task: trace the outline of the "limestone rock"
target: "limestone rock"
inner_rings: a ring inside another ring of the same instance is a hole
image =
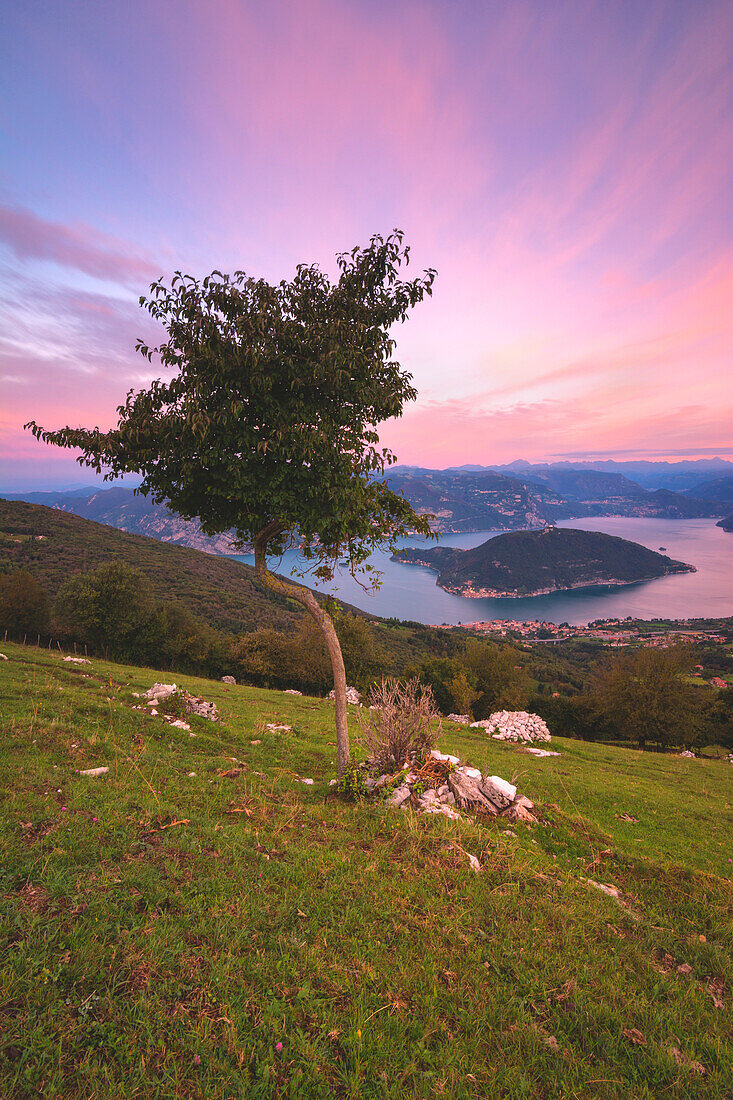
[[[516,787],[499,777],[487,775],[481,784],[481,789],[484,793],[498,810],[504,810],[510,806],[516,797]]]
[[[65,656],[63,659],[64,662],[70,663],[91,665],[91,661],[85,658],[77,657]]]
[[[227,684],[236,685],[236,680],[233,676],[228,675],[221,677],[221,682]]]
[[[284,693],[293,695],[298,696],[302,696],[302,692],[296,689],[284,689]]]
[[[536,741],[549,741],[551,737],[550,732],[543,719],[536,715],[521,711],[496,711],[489,718],[471,724],[471,728],[483,728],[492,732],[492,738],[501,740],[531,742]]]
[[[386,804],[391,807],[400,808],[410,797],[410,788],[405,783],[403,785],[395,789],[386,801]]]
[[[465,810],[477,810],[493,816],[497,815],[497,809],[480,788],[478,780],[472,776],[466,775],[463,768],[459,767],[449,773],[448,783],[458,805]]]
[[[108,773],[110,769],[108,766],[101,766],[96,768],[80,770],[79,774],[90,777],[98,777]]]
[[[446,762],[452,765],[457,766],[460,762],[459,758],[448,754],[441,754],[438,750],[434,749],[430,751],[430,756],[434,759],[440,762]]]
[[[347,703],[355,705],[359,705],[361,701],[361,695],[356,688],[347,686],[346,691],[346,695]],[[328,698],[332,700],[335,698],[335,691],[333,688],[329,694]]]

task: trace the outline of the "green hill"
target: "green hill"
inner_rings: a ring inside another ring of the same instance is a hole
[[[293,627],[306,614],[294,602],[273,594],[258,582],[251,566],[234,560],[136,535],[48,507],[0,499],[0,565],[26,569],[34,575],[53,598],[63,583],[74,575],[113,561],[123,562],[141,571],[149,580],[158,599],[173,599],[187,607],[201,619],[226,632],[247,632],[263,626],[284,630]],[[363,615],[362,611],[351,607],[354,614]]]
[[[166,674],[100,661],[72,667],[53,654],[13,645],[0,665],[0,787],[6,794],[0,822],[0,938],[4,984],[0,997],[0,1095],[9,1098],[281,1098],[379,1100],[576,1097],[591,1100],[725,1100],[733,1094],[733,1049],[729,1025],[733,982],[730,764],[553,739],[559,758],[538,759],[476,731],[444,723],[439,748],[511,781],[535,802],[538,824],[507,827],[503,819],[453,821],[327,797],[334,770],[333,708],[325,701],[176,676],[178,684],[217,704],[222,721],[190,718],[192,736],[139,709],[136,695]],[[110,770],[99,779],[79,774],[102,765]]]
[[[531,596],[589,586],[622,585],[655,578],[672,573],[695,571],[693,567],[669,558],[630,541],[601,533],[570,529],[549,528],[539,531],[512,532],[490,539],[478,547],[465,551],[449,548],[402,550],[394,558],[404,563],[425,565],[438,571],[437,583],[445,590],[468,597],[508,597]]]

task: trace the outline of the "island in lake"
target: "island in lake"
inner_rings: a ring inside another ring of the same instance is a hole
[[[437,584],[450,593],[471,598],[529,597],[591,586],[619,586],[654,579],[670,574],[696,571],[695,567],[672,559],[628,540],[598,532],[552,528],[540,530],[513,532],[494,537],[477,547],[467,550],[445,547],[404,549],[392,556],[398,562],[425,566],[437,572]]]

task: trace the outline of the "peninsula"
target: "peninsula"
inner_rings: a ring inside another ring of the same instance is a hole
[[[398,551],[392,559],[401,563],[425,566],[437,572],[437,584],[448,592],[470,598],[505,598],[528,597],[585,587],[625,585],[682,572],[696,572],[695,567],[675,560],[630,541],[601,533],[572,529],[547,528],[542,530],[513,532],[497,536],[470,550],[442,547],[429,549],[413,548]]]

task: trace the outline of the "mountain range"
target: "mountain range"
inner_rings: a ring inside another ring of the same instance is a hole
[[[540,528],[554,525],[558,520],[591,516],[630,516],[683,519],[727,516],[733,509],[733,463],[717,459],[678,463],[628,462],[531,464],[520,460],[505,467],[465,467],[442,470],[402,466],[393,467],[386,478],[393,489],[403,494],[418,512],[435,514],[434,530],[443,533]],[[81,488],[65,491],[3,493],[4,498],[45,505],[133,533],[223,556],[237,551],[231,535],[204,536],[197,521],[180,519],[163,504],[155,505],[129,488]]]

